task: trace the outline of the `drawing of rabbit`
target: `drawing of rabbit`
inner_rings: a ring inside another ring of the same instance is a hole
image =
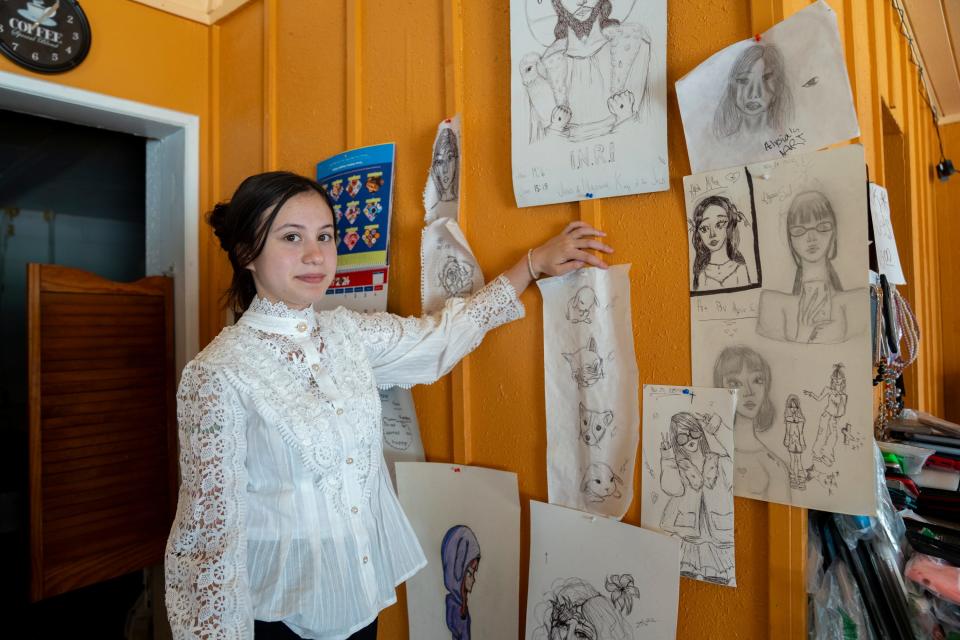
[[[607,497],[622,498],[618,485],[623,484],[623,480],[606,464],[601,462],[594,462],[587,469],[583,477],[581,485],[581,491],[588,502],[594,503],[603,502]]]

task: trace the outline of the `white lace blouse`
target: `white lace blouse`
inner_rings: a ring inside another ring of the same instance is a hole
[[[178,396],[181,483],[177,513],[166,547],[166,601],[174,638],[253,639],[253,620],[281,620],[303,638],[342,639],[369,624],[383,608],[395,602],[395,587],[425,565],[424,555],[398,502],[383,461],[381,438],[381,406],[376,388],[434,382],[478,345],[487,331],[524,315],[523,307],[508,280],[503,275],[467,299],[450,299],[440,313],[423,318],[403,318],[385,313],[362,315],[341,308],[331,312],[297,311],[256,298],[235,326],[225,328],[183,371]]]

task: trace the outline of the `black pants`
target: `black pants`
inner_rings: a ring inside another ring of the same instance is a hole
[[[255,636],[255,640],[301,640],[300,637],[282,622],[278,621],[272,622],[265,622],[256,620],[254,630]],[[377,634],[377,618],[371,624],[350,636],[348,640],[376,640]]]

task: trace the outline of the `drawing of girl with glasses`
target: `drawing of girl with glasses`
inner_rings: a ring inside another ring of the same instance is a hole
[[[660,522],[661,529],[681,539],[681,575],[726,585],[733,579],[733,461],[717,435],[720,429],[730,430],[716,413],[711,415],[680,412],[672,415],[668,433],[662,436],[660,485],[662,489],[669,497]]]
[[[827,344],[843,342],[865,329],[865,318],[861,319],[851,309],[860,298],[866,301],[866,289],[845,290],[832,262],[838,255],[837,219],[830,201],[819,191],[805,191],[795,196],[788,209],[786,229],[791,255],[795,264],[795,277],[792,291],[788,293],[766,290],[761,295],[757,330],[760,335],[779,341]]]

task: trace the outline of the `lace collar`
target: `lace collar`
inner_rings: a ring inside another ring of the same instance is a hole
[[[256,329],[269,332],[290,335],[308,335],[318,324],[316,312],[309,306],[301,310],[291,309],[281,301],[275,303],[256,295],[248,308],[238,322]]]

